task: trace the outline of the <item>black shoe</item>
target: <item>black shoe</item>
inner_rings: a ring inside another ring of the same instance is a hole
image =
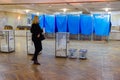
[[[41,52],[40,52],[39,55],[43,53]]]
[[[34,62],[35,65],[40,65],[40,63],[38,62]]]
[[[31,60],[34,61],[33,57]]]

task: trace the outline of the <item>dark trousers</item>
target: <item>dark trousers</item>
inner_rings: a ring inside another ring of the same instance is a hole
[[[32,59],[35,61],[39,60],[37,58],[39,54],[39,53],[42,49],[42,44],[40,39],[32,39],[33,42],[35,47],[35,51]]]

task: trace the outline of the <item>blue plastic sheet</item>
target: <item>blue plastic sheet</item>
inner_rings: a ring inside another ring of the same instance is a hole
[[[80,21],[80,15],[68,15],[68,29],[71,35],[72,34],[79,34],[80,30],[79,32],[80,28],[79,30],[80,26],[80,23],[79,25]]]
[[[45,15],[45,32],[48,33],[54,33],[55,31],[55,16],[53,15]]]
[[[80,15],[80,25],[81,29],[80,27],[81,33],[81,34],[86,35],[91,35],[93,31],[92,22],[92,16],[90,15],[86,15],[82,14],[84,15]]]
[[[56,27],[58,32],[67,32],[67,16],[65,15],[56,15]]]
[[[94,19],[94,25],[95,35],[102,36],[108,36],[110,31],[110,25],[111,27],[110,22],[110,15],[106,14],[95,14],[93,15]]]

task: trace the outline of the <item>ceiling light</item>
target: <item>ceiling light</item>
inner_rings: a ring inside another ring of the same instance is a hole
[[[107,13],[111,8],[104,8],[104,9]]]
[[[66,12],[67,11],[66,7],[64,10],[63,8],[63,12]]]
[[[20,20],[21,18],[22,17],[18,16],[17,19]]]
[[[26,14],[27,13],[31,10],[26,10]]]
[[[39,16],[39,12],[35,13]]]
[[[69,9],[66,8],[64,8],[60,10],[64,10],[62,11],[65,12]]]
[[[105,8],[105,11],[108,12],[108,8]]]

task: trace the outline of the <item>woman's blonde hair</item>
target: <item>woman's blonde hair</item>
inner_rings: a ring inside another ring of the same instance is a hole
[[[39,21],[39,20],[38,16],[34,16],[34,18],[32,22],[33,23],[38,23]]]

